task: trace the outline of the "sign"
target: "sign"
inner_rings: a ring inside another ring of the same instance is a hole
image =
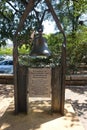
[[[28,71],[29,75],[28,73],[29,77],[28,82],[29,92],[29,96],[32,97],[50,97],[50,92],[51,94],[50,90],[51,92],[51,68],[29,68]]]

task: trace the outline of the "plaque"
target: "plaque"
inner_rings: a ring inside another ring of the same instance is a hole
[[[51,68],[29,68],[28,71],[28,78],[29,76],[28,80],[29,94],[30,97],[50,97],[51,89]]]

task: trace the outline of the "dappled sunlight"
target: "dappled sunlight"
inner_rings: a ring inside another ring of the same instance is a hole
[[[14,93],[13,85],[4,85],[0,84],[0,117],[2,117],[4,113],[5,113],[11,102],[13,102],[13,91]]]
[[[1,127],[1,130],[8,129],[6,128],[10,127],[10,124],[4,123],[3,124]]]
[[[86,101],[87,95],[87,85],[83,86],[67,86],[66,89],[66,95],[65,96],[68,103],[72,104],[74,110],[79,119],[83,125],[86,130],[87,126],[87,122],[86,124],[87,120],[87,99]]]
[[[40,112],[48,111],[51,112],[51,99],[49,97],[49,100],[45,99],[46,98],[41,98],[39,99],[41,100],[37,100],[40,98],[37,98],[35,99],[36,98],[30,98],[29,109],[30,111],[35,112],[35,111]],[[33,102],[32,99],[34,99]]]
[[[87,107],[87,101],[84,95],[87,96],[86,87],[82,88],[82,92],[80,89],[81,89],[80,87],[76,88],[78,87],[71,88],[70,86],[67,90],[66,88],[66,96],[65,107],[64,111],[65,115],[63,116],[59,113],[53,113],[51,109],[51,97],[49,98],[42,98],[44,97],[38,98],[33,98],[29,97],[29,103],[28,105],[29,111],[28,115],[24,114],[20,114],[16,115],[14,113],[14,109],[13,90],[13,86],[6,85],[2,85],[0,89],[1,94],[0,96],[1,102],[0,100],[0,112],[1,116],[0,125],[0,130],[59,130],[57,129],[62,130],[78,130],[76,129],[84,130],[82,125],[80,121],[79,120],[78,115],[81,116],[83,116],[83,119],[87,120],[87,113],[86,115]],[[2,106],[4,107],[1,108],[1,105]],[[83,99],[82,97],[83,95]]]
[[[70,129],[68,130],[78,129],[83,130],[83,129],[72,107],[69,103],[66,102],[65,105],[65,115],[63,116],[59,114],[61,113],[52,113],[51,108],[51,100],[49,99],[50,100],[45,99],[41,100],[34,100],[34,99],[30,101],[29,106],[29,111],[28,115],[24,114],[22,114],[14,115],[13,110],[14,112],[14,104],[15,103],[11,102],[7,110],[3,115],[1,118],[0,125],[1,130],[59,130],[57,129],[63,130]]]
[[[12,85],[0,84],[0,99],[2,97],[6,98],[11,97],[13,97],[14,90],[14,86]]]
[[[69,86],[67,90],[66,88],[66,101],[67,99],[69,103],[71,103],[74,109],[78,116],[80,116],[84,114],[84,112],[87,112],[87,99],[86,101],[87,93],[87,86],[70,86],[72,87]]]

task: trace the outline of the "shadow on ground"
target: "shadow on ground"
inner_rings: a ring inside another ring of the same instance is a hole
[[[83,86],[67,86],[66,89],[66,99],[67,99],[69,103],[71,103],[76,113],[79,117],[79,118],[83,125],[85,129],[86,130],[87,130],[87,85]]]
[[[38,101],[31,101],[29,104],[29,114],[27,115],[24,114],[14,115],[14,105],[13,100],[10,104],[10,105],[6,111],[2,116],[0,120],[0,130],[51,130],[58,130],[59,126],[61,127],[62,126],[61,121],[63,118],[62,124],[63,122],[64,128],[68,129],[69,128],[73,128],[75,126],[79,126],[79,121],[74,112],[70,111],[68,111],[65,107],[65,116],[62,116],[58,113],[52,113],[51,108],[51,101],[49,100],[40,100]],[[81,116],[82,115],[86,112],[87,112],[87,99],[86,101],[87,93],[87,87],[83,88],[79,87],[69,87],[67,88],[66,89],[66,103],[68,103],[72,104],[74,109],[77,114]],[[13,97],[13,88],[9,88],[12,86],[5,86],[2,88],[1,86],[0,91],[1,96],[6,98],[10,97]],[[47,127],[49,128],[45,129],[44,129],[44,125],[45,126],[48,125]],[[70,106],[67,106],[68,110]],[[87,116],[85,118],[87,121]],[[57,123],[56,124],[56,125],[53,124]],[[68,122],[69,120],[69,124]],[[85,98],[84,96],[85,95]],[[52,127],[54,128],[51,128]],[[41,128],[43,129],[40,129]]]
[[[86,111],[87,113],[87,86],[68,86],[67,88],[69,89],[66,91],[70,91],[67,93],[68,94],[68,98],[66,94],[66,99],[67,98],[69,103],[71,103],[74,109],[78,115],[79,116],[83,115]]]
[[[79,127],[79,121],[74,112],[72,111],[68,111],[65,107],[65,116],[63,116],[58,113],[52,113],[51,110],[50,105],[51,107],[51,101],[49,100],[45,100],[41,101],[33,101],[29,103],[30,108],[29,110],[29,114],[27,115],[24,114],[14,115],[14,105],[12,101],[9,107],[2,117],[1,116],[0,126],[1,130],[58,130],[58,128],[61,129],[61,127],[66,128],[64,130],[68,128],[71,128],[77,126],[75,127]],[[67,105],[68,110],[71,107]],[[64,127],[63,126],[64,124]]]

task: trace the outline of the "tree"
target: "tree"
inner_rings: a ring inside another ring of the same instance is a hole
[[[16,32],[20,19],[25,9],[28,4],[27,0],[18,0],[20,1],[14,0],[4,0],[0,1],[0,35],[0,45],[5,44],[5,40],[9,38],[9,39],[13,40],[14,33]],[[78,32],[78,28],[79,24],[83,24],[83,22],[81,21],[79,21],[80,16],[87,11],[87,1],[85,0],[59,0],[55,2],[54,0],[51,0],[51,2],[55,11],[59,18],[62,25],[66,33],[67,32],[71,31],[72,32],[77,30]],[[24,24],[24,28],[20,33],[21,35],[19,37],[19,42],[28,43],[29,43],[30,36],[32,31],[30,30],[35,29],[35,28],[38,24],[37,18],[35,12],[36,11],[32,11],[28,16]],[[36,9],[37,12],[41,15],[46,8],[47,10],[47,8],[46,4],[44,0],[36,0],[35,3],[34,8],[32,9]],[[51,15],[48,10],[44,18],[44,20],[47,19],[54,20],[51,17]],[[26,38],[26,42],[25,40]],[[73,36],[73,33],[72,34]]]
[[[63,26],[65,31],[67,32],[68,31],[74,31],[78,30],[79,23],[80,24],[84,23],[84,21],[80,21],[80,18],[82,14],[87,13],[87,1],[85,0],[59,0],[58,4],[56,4],[56,2],[54,7],[57,14],[59,18],[61,23],[62,23]]]
[[[0,46],[2,43],[6,43],[4,41],[9,38],[10,39],[12,40],[13,39],[13,35],[16,29],[17,29],[18,21],[19,23],[19,18],[22,14],[23,10],[20,3],[16,1],[16,2],[13,0],[14,1],[10,0],[11,1],[6,0],[2,0],[1,2],[0,0],[0,6],[1,4],[0,9]],[[19,9],[20,7],[20,11]]]
[[[27,2],[24,0],[19,1],[15,0],[16,1],[12,0],[4,0],[0,1],[0,6],[1,4],[0,11],[0,40],[3,44],[4,43],[3,41],[8,38],[11,38],[9,39],[13,40],[13,36],[17,29],[17,27],[19,23],[21,17],[26,7],[28,2]],[[21,33],[23,37],[23,34],[28,34],[29,36],[30,30],[32,30],[32,28],[34,29],[37,24],[36,15],[34,11],[30,13],[27,18],[24,24],[24,29]],[[34,8],[38,5],[38,3],[41,5],[42,5],[42,1],[41,3],[40,0],[37,0],[35,3]],[[44,12],[43,11],[44,8],[45,10],[45,6],[41,6],[41,7],[40,10],[43,10],[40,12]]]
[[[37,1],[31,0],[28,1],[31,2],[30,6],[26,0],[18,0],[20,1],[14,0],[2,0],[0,3],[1,7],[0,8],[0,39],[1,37],[0,45],[5,44],[5,42],[4,41],[9,38],[12,40],[13,40],[14,33],[17,38],[17,42],[15,42],[19,44],[15,47],[14,45],[15,50],[17,49],[18,45],[20,47],[25,43],[27,48],[31,46],[30,44],[31,40],[31,35],[32,31],[37,29],[38,27],[38,21],[41,21],[47,19],[52,21],[51,13],[49,13],[49,10],[46,4],[45,0],[35,0]],[[87,29],[85,25],[84,27],[84,21],[80,21],[80,18],[83,13],[87,13],[87,0],[58,0],[56,3],[54,0],[50,0],[52,5],[58,17],[58,21],[60,18],[60,21],[66,33],[67,39],[67,57],[69,60],[69,65],[72,66],[84,61],[86,64],[87,54],[86,47],[87,42],[87,38],[84,38],[86,36],[86,31],[84,31],[84,37],[83,36],[83,28]],[[48,36],[48,42],[52,51],[56,54],[59,54],[60,56],[61,45],[63,37],[61,37],[60,33],[61,31],[63,35],[65,38],[64,32],[59,24],[57,24],[57,28],[58,26],[60,31],[58,34],[59,35],[52,35]],[[14,57],[15,60],[14,60],[17,65],[17,58],[18,57]],[[14,51],[13,55],[16,52],[16,56],[18,55],[16,51],[15,51]],[[51,7],[52,14],[54,14],[54,13]],[[62,57],[61,59],[65,60],[66,59]],[[82,38],[77,38],[80,36]],[[54,60],[59,60],[58,58]],[[55,15],[54,18],[55,19],[56,19]],[[50,1],[48,0],[46,0],[46,1]],[[17,70],[17,68],[14,69]],[[79,27],[81,26],[82,28]],[[45,15],[44,13],[45,11]],[[44,19],[43,17],[44,15]],[[24,23],[24,27],[23,25]]]

